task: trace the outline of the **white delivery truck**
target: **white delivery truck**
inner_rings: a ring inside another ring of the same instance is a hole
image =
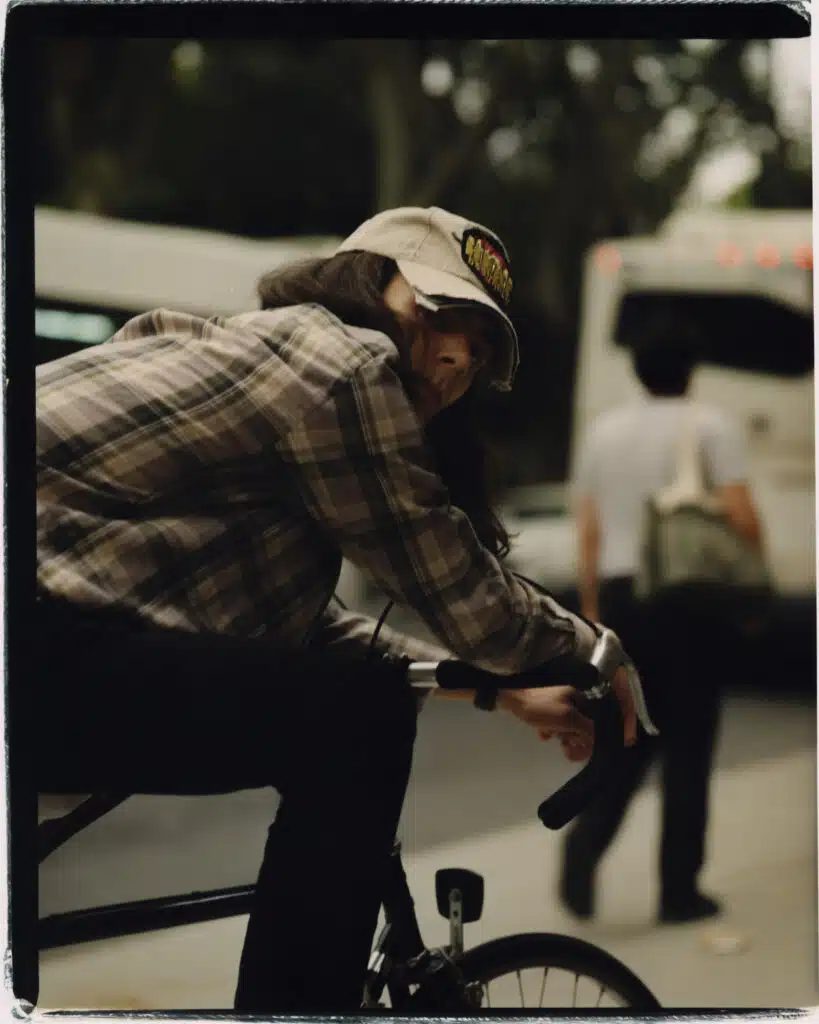
[[[705,344],[705,357],[692,379],[691,396],[713,403],[730,414],[745,432],[751,471],[751,486],[762,517],[774,581],[782,594],[807,595],[815,592],[814,357],[812,270],[812,219],[810,211],[691,211],[672,216],[658,236],[604,243],[589,254],[585,282],[573,421],[571,465],[591,421],[602,412],[638,395],[641,389],[631,368],[628,340],[634,326],[660,308],[693,325]]]
[[[642,390],[632,370],[628,339],[641,320],[662,309],[694,325],[707,344],[706,356],[692,380],[691,395],[716,404],[736,419],[745,433],[751,469],[751,486],[761,513],[775,585],[782,597],[812,601],[815,591],[814,361],[812,269],[812,220],[811,211],[706,211],[682,211],[671,217],[656,236],[605,240],[588,252],[584,279],[570,457],[570,471],[589,425],[600,413],[638,396]],[[562,516],[554,507],[559,491],[552,487],[549,515],[530,514],[513,521],[520,532],[512,560],[560,595],[568,598],[576,577],[576,543],[564,496]]]

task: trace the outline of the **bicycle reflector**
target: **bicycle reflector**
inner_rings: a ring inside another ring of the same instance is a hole
[[[449,868],[436,871],[435,880],[436,900],[439,913],[446,919],[450,919],[450,893],[457,889],[461,895],[463,923],[469,923],[479,920],[482,914],[484,898],[484,880],[481,875],[467,869]]]

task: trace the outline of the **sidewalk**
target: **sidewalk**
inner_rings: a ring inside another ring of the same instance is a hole
[[[465,927],[468,946],[513,931],[553,931],[573,934],[600,945],[622,960],[643,979],[667,1008],[801,1007],[819,1005],[817,977],[815,759],[809,752],[798,753],[719,773],[715,782],[711,856],[703,880],[704,888],[724,898],[727,912],[721,922],[660,928],[653,923],[657,894],[655,861],[659,824],[659,795],[653,786],[639,795],[599,874],[599,919],[579,925],[557,905],[554,894],[558,863],[558,844],[544,841],[543,829],[536,824],[504,830],[470,843],[439,847],[408,858],[408,874],[426,940],[445,942],[447,927],[434,908],[432,877],[435,868],[458,865],[484,873],[487,887],[483,921]],[[722,956],[706,949],[703,936],[717,927],[721,933],[747,937],[748,951]]]

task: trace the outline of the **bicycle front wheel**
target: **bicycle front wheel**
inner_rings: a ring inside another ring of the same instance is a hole
[[[640,1010],[660,1010],[660,1003],[634,973],[621,962],[598,947],[574,937],[543,933],[530,933],[510,936],[491,941],[467,951],[458,962],[466,981],[481,984],[481,1009],[524,1009],[535,1008],[608,1009],[625,1007]]]

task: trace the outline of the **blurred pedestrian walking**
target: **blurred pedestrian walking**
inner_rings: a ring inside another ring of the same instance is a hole
[[[648,600],[639,600],[637,583],[643,555],[646,510],[653,495],[674,481],[686,432],[696,423],[696,445],[711,497],[719,502],[726,520],[750,546],[761,552],[761,527],[747,483],[746,453],[739,429],[722,411],[688,398],[689,382],[696,363],[696,347],[681,325],[673,322],[646,324],[633,349],[634,368],[647,394],[639,400],[605,413],[593,423],[581,449],[573,488],[579,541],[579,585],[583,615],[615,630],[636,660],[645,680],[647,698],[661,733],[657,739],[642,735],[636,746],[624,752],[622,767],[605,793],[573,824],[564,846],[560,894],[565,905],[580,919],[594,914],[594,875],[655,755],[661,758],[663,803],[660,860],[660,921],[680,922],[710,917],[721,912],[720,902],[701,892],[697,880],[705,859],[710,778],[723,681],[731,671],[733,620],[688,586],[659,590]]]

